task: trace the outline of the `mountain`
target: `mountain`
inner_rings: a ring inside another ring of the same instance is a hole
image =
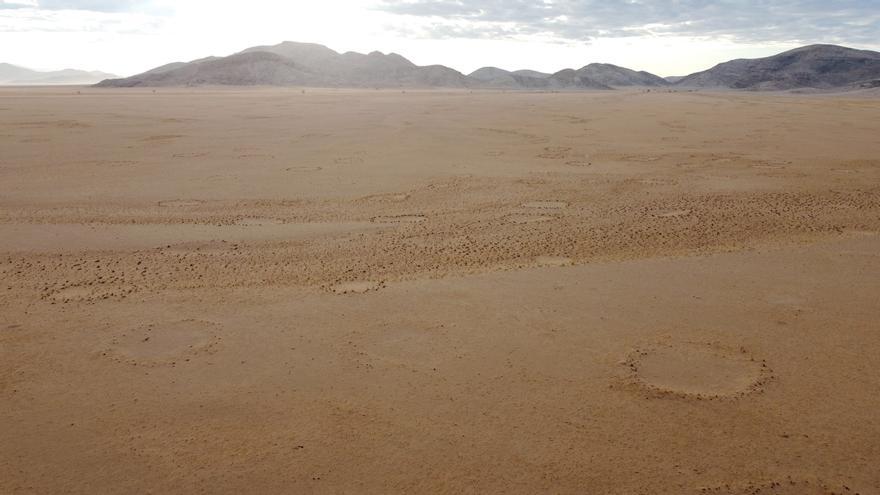
[[[550,74],[532,70],[518,70],[511,73],[513,74],[521,76],[543,79],[544,78],[548,78],[552,75]]]
[[[279,55],[267,52],[241,53],[222,58],[209,58],[182,64],[176,63],[157,68],[136,76],[120,79],[111,79],[100,82],[98,87],[175,86],[218,85],[261,85],[314,84],[320,80],[314,75],[306,72],[293,62]]]
[[[800,88],[834,89],[858,87],[880,78],[880,53],[866,50],[859,50],[833,45],[810,45],[765,58],[753,59],[740,59],[722,63],[708,70],[690,75],[677,82],[676,86],[710,88],[726,88],[756,90],[784,90]]]
[[[318,66],[330,62],[339,58],[340,54],[333,50],[325,46],[311,43],[302,43],[286,41],[277,45],[269,46],[257,46],[243,50],[242,53],[263,52],[273,53],[292,60],[307,66]]]
[[[550,74],[529,70],[509,71],[495,67],[484,67],[466,75],[442,65],[420,66],[395,53],[372,52],[367,54],[352,52],[340,53],[320,44],[284,42],[277,45],[257,46],[226,57],[210,57],[193,61],[168,64],[128,78],[103,80],[99,87],[216,85],[254,85],[352,87],[428,87],[545,90],[605,90],[624,87],[653,87],[724,88],[756,90],[784,90],[801,88],[834,89],[874,88],[880,83],[880,53],[831,45],[811,45],[766,58],[733,60],[688,76],[663,78],[647,72],[633,70],[606,63],[593,63],[578,69],[566,69]],[[35,77],[26,69],[0,63],[0,82]],[[60,83],[43,75],[42,84]]]
[[[185,63],[178,62],[162,66],[128,78],[105,80],[97,85],[104,87],[223,85],[323,86],[330,87],[430,87],[471,88],[548,89],[611,89],[610,85],[593,79],[588,74],[570,69],[551,74],[527,70],[512,72],[493,67],[485,67],[467,76],[442,65],[418,66],[399,54],[375,52],[364,54],[353,52],[339,53],[322,45],[306,43],[284,42],[277,45],[252,47],[227,57],[212,57]],[[612,66],[618,77],[604,75],[606,79],[617,81],[625,79],[620,73],[636,81],[648,80],[650,75]],[[637,84],[628,82],[622,85]]]
[[[285,42],[274,46],[263,46],[250,48],[241,53],[267,52],[276,54],[309,68],[314,72],[319,73],[338,85],[368,86],[372,85],[393,86],[402,80],[429,80],[433,77],[426,74],[432,71],[439,72],[437,68],[430,70],[423,70],[405,58],[395,53],[385,54],[375,51],[365,55],[354,52],[338,53],[322,45],[305,43]]]
[[[469,87],[471,82],[464,75],[459,72],[442,65],[432,65],[428,66],[417,67],[408,77],[401,79],[399,86],[405,86],[410,85],[418,87],[435,87],[458,88]]]
[[[469,78],[489,83],[493,83],[515,85],[517,84],[516,76],[512,72],[495,67],[483,67],[467,75]]]
[[[583,70],[565,69],[551,75],[547,80],[549,86],[555,89],[602,89],[606,90],[613,88],[599,81],[593,79],[586,73]]]
[[[227,57],[214,57],[186,63],[173,63],[132,77],[102,81],[98,86],[111,87],[157,86],[219,85],[327,86],[332,87],[466,87],[470,82],[466,76],[452,69],[442,66],[418,66],[398,54],[385,54],[378,52],[363,54],[353,52],[339,53],[321,45],[304,43],[285,42],[278,45],[253,47]]]
[[[600,84],[612,87],[619,87],[636,86],[651,87],[666,86],[670,83],[662,78],[653,74],[643,71],[636,71],[610,64],[602,63],[594,63],[586,66],[576,72],[582,77],[585,77]]]
[[[6,63],[0,63],[0,83],[4,83],[10,81],[29,78],[30,77],[34,77],[40,73],[36,71]]]
[[[116,77],[114,75],[102,72],[92,72],[70,69],[66,69],[58,71],[41,72],[5,63],[0,63],[0,85],[61,85],[68,84],[72,85],[93,84],[109,77]]]
[[[537,89],[546,88],[550,87],[549,74],[544,74],[534,71],[523,70],[514,72],[508,71],[494,67],[482,67],[467,76],[479,86],[489,87],[518,89],[522,88]]]
[[[578,70],[566,69],[553,74],[544,74],[539,72],[523,70],[512,72],[493,67],[485,67],[471,73],[468,77],[488,87],[495,87],[529,89],[612,89],[616,87],[641,86],[665,86],[670,84],[662,78],[646,72],[639,72],[609,64],[591,64]]]

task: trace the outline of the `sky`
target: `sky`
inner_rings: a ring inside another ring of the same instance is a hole
[[[320,43],[338,51],[396,52],[421,65],[443,64],[466,73],[487,65],[513,70],[525,68],[551,72],[602,61],[666,76],[690,74],[730,59],[767,56],[805,44],[831,43],[880,51],[880,0],[429,0],[247,0],[0,0],[0,61],[44,71],[71,68],[108,71],[125,77],[169,62],[232,54],[251,46],[278,43],[285,40]]]

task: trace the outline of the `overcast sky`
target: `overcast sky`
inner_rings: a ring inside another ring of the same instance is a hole
[[[0,61],[38,69],[82,68],[130,75],[168,62],[235,53],[247,47],[290,40],[322,43],[338,51],[395,51],[420,64],[444,64],[466,73],[489,64],[511,70],[529,68],[550,72],[595,62],[608,62],[665,76],[688,74],[732,58],[765,56],[808,43],[831,43],[880,50],[880,0],[558,0],[324,0],[315,2],[270,0],[226,1],[219,0],[0,0]]]

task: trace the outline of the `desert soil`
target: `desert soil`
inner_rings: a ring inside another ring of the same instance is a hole
[[[0,89],[0,493],[416,493],[789,494],[880,494],[880,99],[743,93],[593,93],[561,94],[240,89]]]

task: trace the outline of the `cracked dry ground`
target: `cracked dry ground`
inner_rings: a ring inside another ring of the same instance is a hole
[[[5,90],[0,91],[0,397],[0,493],[263,492],[846,493],[880,491],[877,415],[880,305],[880,101],[840,96],[615,92],[570,94],[292,90]]]

